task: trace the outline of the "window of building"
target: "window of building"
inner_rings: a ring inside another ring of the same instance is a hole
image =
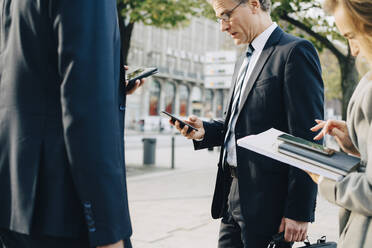
[[[187,86],[185,85],[180,85],[179,88],[179,99],[180,103],[179,114],[181,116],[187,116],[188,114],[188,108],[189,94],[189,90]]]
[[[155,116],[159,115],[159,109],[160,91],[160,83],[157,81],[152,81],[150,84],[150,88],[149,93],[150,91],[149,111],[149,115],[151,116]]]
[[[191,51],[192,49],[192,28],[190,24],[188,27],[181,30],[180,29],[181,35],[181,50],[187,51]]]
[[[176,49],[178,49],[178,34],[176,30],[169,30],[167,33],[167,48]]]
[[[202,80],[203,79],[204,73],[204,68],[202,63],[201,62],[197,62],[196,64],[195,62],[195,68],[196,72],[199,76]]]
[[[185,72],[190,72],[190,67],[191,63],[190,60],[186,59],[181,59],[180,62],[180,66],[179,70],[184,72],[187,73]]]
[[[161,53],[159,52],[152,51],[148,53],[148,65],[150,66],[159,67],[161,64]]]
[[[214,95],[212,90],[210,89],[206,89],[204,95],[205,93],[204,108],[204,113],[205,117],[212,118],[213,118],[213,101]]]
[[[195,24],[195,25],[197,32],[196,36],[194,38],[195,51],[200,54],[204,52],[204,46],[205,42],[204,36],[205,38],[205,26],[203,21],[201,20],[197,20]]]
[[[202,104],[202,90],[199,88],[201,87],[194,87],[193,86],[191,95],[192,107],[192,114],[197,116],[201,116],[202,112],[203,105]]]
[[[218,37],[216,31],[218,31],[218,27],[215,26],[219,24],[210,23],[208,26],[208,45],[207,49],[210,50],[218,50]]]
[[[129,51],[128,57],[128,61],[130,64],[131,65],[142,65],[143,52],[141,48],[137,47],[133,46],[135,47],[131,47],[131,49]]]
[[[174,84],[170,83],[166,83],[164,86],[164,95],[165,111],[169,113],[174,113],[175,93],[175,88]]]
[[[166,65],[169,70],[172,71],[175,69],[176,62],[176,58],[174,56],[168,55],[167,54],[166,61]]]
[[[142,65],[143,63],[143,59],[144,53],[142,49],[137,49],[136,53],[135,57],[136,55],[135,61],[136,59],[137,65]]]
[[[222,90],[218,90],[216,93],[216,117],[218,118],[222,118],[223,116],[223,109],[224,97],[223,92]]]
[[[162,39],[161,32],[162,30],[158,28],[153,28],[152,31],[152,48],[157,51],[159,51],[161,49],[162,43]]]

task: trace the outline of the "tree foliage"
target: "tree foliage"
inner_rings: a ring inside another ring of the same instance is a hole
[[[334,19],[330,16],[326,15],[322,7],[320,0],[273,0],[273,6],[272,15],[273,19],[277,21],[281,20],[286,22],[287,30],[299,36],[305,37],[311,41],[316,47],[321,52],[325,47],[337,57],[340,70],[340,82],[343,117],[345,119],[347,106],[352,93],[358,81],[358,74],[355,65],[355,58],[351,55],[350,48],[345,38],[339,34],[335,26]],[[338,96],[335,92],[332,96]],[[333,83],[332,87],[335,87],[334,82]]]
[[[322,52],[326,47],[337,59],[340,70],[340,84],[342,100],[343,117],[345,118],[347,104],[358,80],[358,74],[355,67],[355,59],[351,56],[349,45],[336,29],[333,18],[324,14],[321,4],[321,0],[272,0],[273,5],[272,16],[275,21],[285,21],[286,30],[293,33],[298,36],[306,38],[313,42],[317,49]],[[125,61],[129,50],[132,31],[135,23],[141,22],[145,24],[167,29],[185,26],[188,24],[192,16],[204,16],[213,18],[214,12],[207,0],[117,0],[120,25],[122,36],[122,44]],[[332,85],[329,83],[328,87],[334,87],[334,82],[332,78]],[[333,89],[334,97],[338,95]]]
[[[325,85],[325,96],[327,100],[338,99],[338,100],[342,99],[342,91],[340,81],[340,69],[336,58],[328,49],[324,49],[320,54],[320,59],[322,66],[322,77],[324,81]]]
[[[329,49],[337,56],[347,55],[347,43],[344,37],[338,32],[334,23],[334,17],[325,14],[320,1],[304,0],[273,0],[273,7],[272,16],[274,20],[283,20],[289,23],[288,30],[294,32],[297,30],[301,30],[305,33],[296,33],[299,35],[307,38],[312,41],[319,51],[322,51],[325,47]],[[334,44],[340,44],[338,46]]]
[[[167,29],[180,27],[188,25],[191,17],[194,16],[213,16],[213,10],[207,0],[117,0],[118,13],[120,30],[121,34],[122,52],[124,58],[124,62],[126,63],[129,50],[132,33],[135,24],[140,22],[144,24]]]
[[[191,16],[207,16],[212,14],[213,10],[207,0],[117,0],[119,12],[125,21],[125,24],[141,22],[145,24],[163,28],[173,28],[187,24]]]

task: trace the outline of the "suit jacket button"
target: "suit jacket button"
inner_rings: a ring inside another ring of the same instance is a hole
[[[125,106],[121,104],[119,108],[121,110],[119,111],[124,111],[125,110]]]

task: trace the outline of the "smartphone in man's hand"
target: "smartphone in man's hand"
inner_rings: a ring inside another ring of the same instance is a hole
[[[142,79],[153,75],[157,73],[158,73],[158,68],[153,67],[149,68],[139,68],[133,71],[129,72],[128,71],[127,78],[128,83],[126,87],[127,89],[127,91],[129,91],[135,86],[135,82]]]
[[[199,130],[189,124],[183,121],[171,114],[165,111],[161,111],[162,114],[167,116],[171,118],[171,122],[174,123],[176,122],[174,121],[178,121],[180,123],[180,127],[183,128],[185,125],[188,126],[187,134],[188,133],[189,133],[193,131],[194,129],[194,131],[198,131]]]

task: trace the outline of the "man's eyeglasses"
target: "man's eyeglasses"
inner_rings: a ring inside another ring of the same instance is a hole
[[[239,7],[244,1],[243,0],[239,2],[235,7],[228,11],[225,11],[221,16],[217,17],[216,17],[218,22],[221,23],[223,22],[221,21],[228,22],[229,22],[232,15],[233,11]]]

